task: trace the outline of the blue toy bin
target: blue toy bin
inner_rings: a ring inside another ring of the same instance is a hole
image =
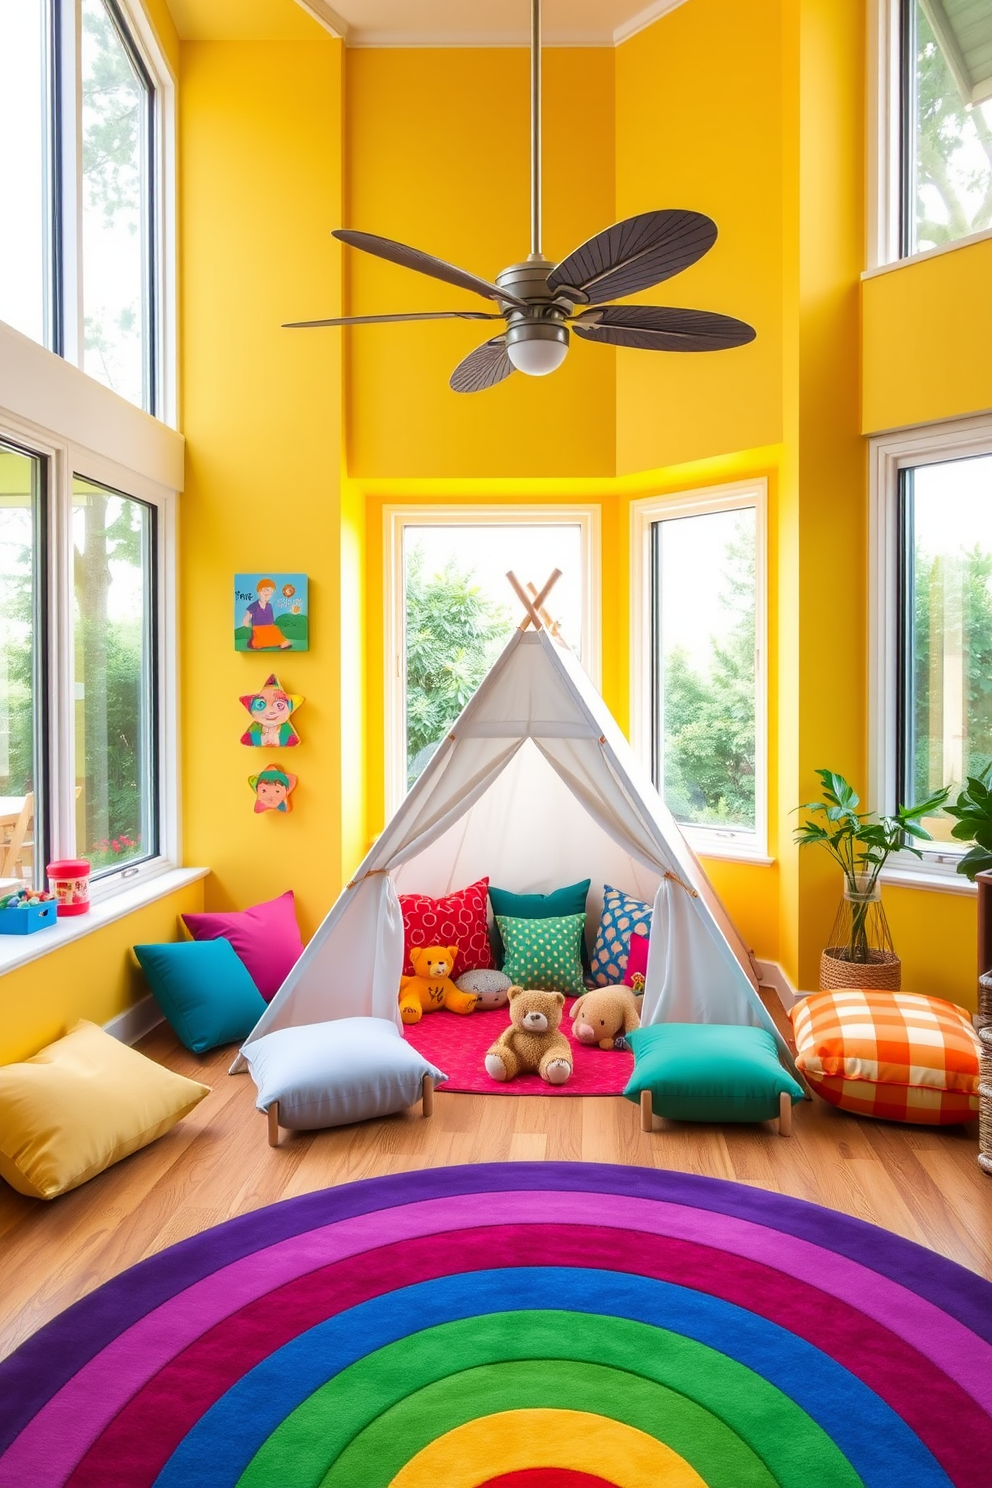
[[[57,925],[57,901],[53,900],[31,905],[10,907],[0,910],[0,934],[11,935],[26,935]]]

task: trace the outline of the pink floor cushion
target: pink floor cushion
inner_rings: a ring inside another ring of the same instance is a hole
[[[182,918],[193,939],[199,941],[223,939],[228,940],[244,964],[265,1001],[271,1000],[303,951],[303,942],[296,919],[294,893],[289,890],[277,898],[241,911],[210,913],[184,914]]]

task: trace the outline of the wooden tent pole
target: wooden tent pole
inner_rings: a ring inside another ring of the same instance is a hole
[[[526,613],[519,626],[520,630],[525,630],[530,623],[534,624],[536,630],[540,631],[543,627],[541,618],[530,597],[518,580],[513,571],[509,571],[506,576],[525,609]]]

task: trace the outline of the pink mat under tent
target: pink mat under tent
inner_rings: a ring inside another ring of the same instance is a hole
[[[491,1080],[484,1067],[485,1054],[508,1024],[508,1008],[478,1009],[466,1017],[442,1009],[424,1016],[419,1023],[403,1028],[404,1036],[417,1050],[447,1074],[449,1079],[438,1089],[445,1092],[486,1094],[572,1096],[621,1094],[633,1072],[633,1054],[622,1050],[605,1051],[578,1043],[571,1035],[571,1008],[574,1000],[568,999],[560,1027],[572,1046],[573,1073],[563,1086],[552,1086],[535,1074],[522,1075],[507,1083]]]

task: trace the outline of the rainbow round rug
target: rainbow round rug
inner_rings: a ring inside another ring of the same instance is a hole
[[[0,1488],[634,1488],[988,1488],[992,1446],[992,1286],[966,1270],[886,1231],[800,1201],[723,1181],[648,1169],[581,1164],[499,1164],[421,1171],[344,1186],[274,1205],[205,1232],[125,1272],[51,1322],[0,1366]]]

